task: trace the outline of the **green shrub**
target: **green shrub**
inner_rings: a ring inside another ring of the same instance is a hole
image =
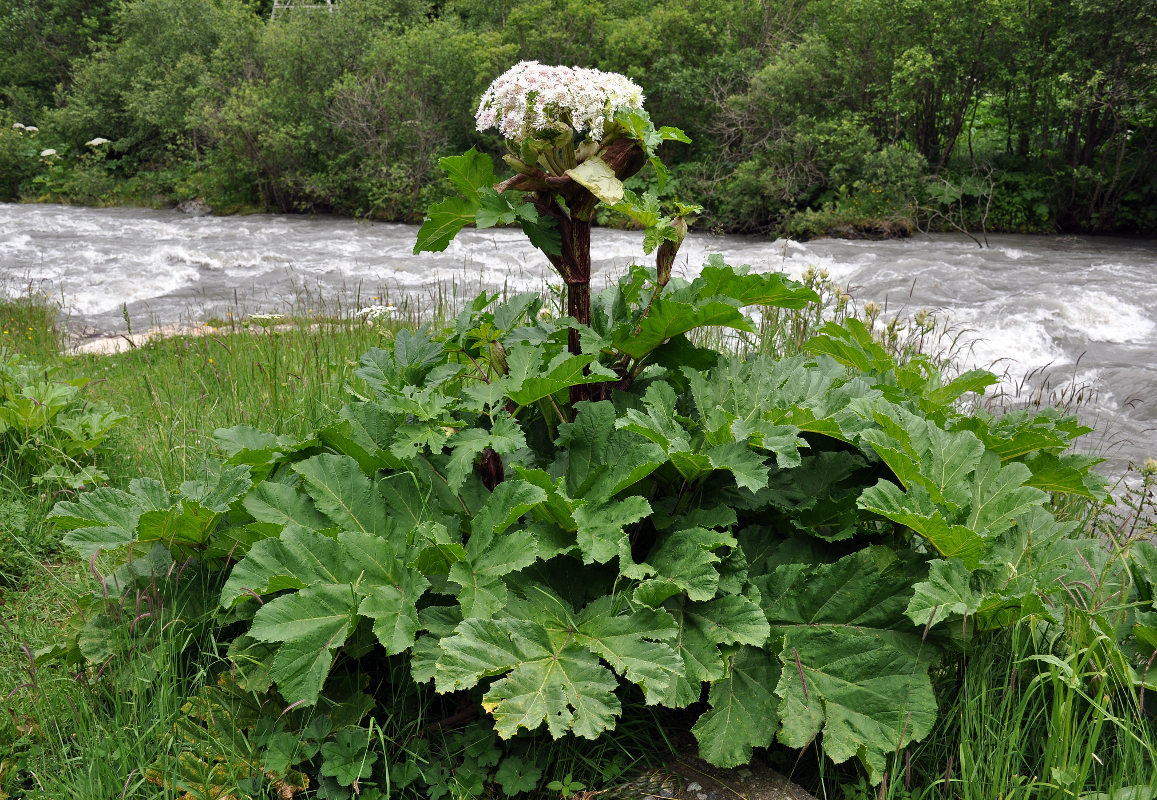
[[[81,392],[87,380],[57,380],[58,368],[42,366],[0,348],[0,462],[4,479],[15,488],[37,487],[81,489],[107,480],[107,476],[96,466],[94,459],[103,444],[124,415],[85,400]]]
[[[231,651],[249,689],[277,692],[274,707],[333,708],[357,674],[372,678],[361,712],[379,720],[391,710],[376,704],[406,676],[481,702],[503,738],[540,728],[592,738],[613,727],[633,683],[648,703],[683,706],[710,694],[695,729],[703,756],[719,764],[741,764],[774,737],[797,748],[818,734],[834,761],[857,755],[877,781],[893,752],[928,734],[937,715],[929,669],[957,648],[960,625],[995,628],[1026,615],[1049,615],[1039,596],[1055,595],[1072,557],[1068,527],[1052,520],[1042,488],[1102,496],[1084,458],[1059,454],[1082,429],[1074,421],[1046,413],[997,420],[954,412],[952,400],[993,380],[973,372],[947,385],[925,359],[900,368],[858,323],[827,327],[807,345],[809,356],[735,359],[693,347],[681,336],[653,341],[637,381],[608,400],[570,404],[569,386],[606,379],[615,354],[568,355],[564,321],[538,321],[538,300],[523,295],[493,309],[487,297],[438,335],[400,333],[392,351],[367,352],[358,373],[371,390],[306,440],[273,437],[245,427],[217,432],[229,458],[171,492],[143,479],[126,492],[104,488],[58,506],[52,515],[81,554],[117,552],[142,575],[194,557],[225,579],[220,620],[251,621]],[[650,310],[658,330],[670,325],[668,314],[715,313],[777,280],[739,274],[716,262],[696,284],[669,286],[669,307]],[[637,269],[601,296],[589,335],[641,354],[645,272]],[[387,780],[381,766],[410,759],[399,739],[373,745],[362,785]],[[326,772],[326,750],[305,749],[295,763]],[[888,700],[880,707],[860,705],[867,688]],[[850,730],[839,722],[845,712],[858,714],[865,725]]]
[[[38,155],[41,149],[36,131],[28,132],[26,123],[14,119],[6,113],[0,113],[0,200],[10,201],[18,199],[23,185],[43,167]]]

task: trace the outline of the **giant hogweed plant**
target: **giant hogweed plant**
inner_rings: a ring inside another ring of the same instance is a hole
[[[664,218],[651,198],[631,198],[620,182],[679,132],[653,129],[639,106],[615,108],[615,98],[637,99],[618,77],[582,113],[559,87],[546,103],[520,75],[553,76],[548,68],[521,64],[484,98],[480,112],[499,102],[516,176],[499,182],[489,158],[474,152],[441,162],[461,197],[435,205],[419,234],[418,250],[442,247],[466,224],[521,224],[567,281],[569,316],[543,319],[538,297],[480,298],[441,331],[399,333],[390,349],[366,352],[356,373],[363,382],[333,422],[300,441],[241,427],[216,432],[226,457],[174,491],[142,478],[125,491],[103,488],[58,505],[53,514],[69,545],[94,561],[111,552],[121,563],[117,587],[195,562],[199,571],[220,574],[219,621],[231,632],[236,686],[276,699],[278,726],[309,709],[347,726],[373,712],[374,703],[349,700],[351,683],[372,675],[393,686],[399,671],[489,717],[498,736],[515,741],[535,732],[594,739],[613,729],[627,702],[699,710],[694,729],[704,759],[737,766],[774,741],[798,749],[818,740],[833,762],[859,759],[873,782],[882,780],[891,757],[928,734],[938,713],[930,672],[970,637],[1032,615],[1048,618],[1081,564],[1067,525],[1050,514],[1050,494],[1105,497],[1089,458],[1065,452],[1088,428],[1050,410],[993,417],[959,412],[956,400],[997,380],[980,370],[947,381],[929,358],[897,363],[860,322],[825,325],[794,357],[736,356],[696,346],[688,334],[711,325],[751,331],[745,307],[802,308],[816,299],[811,290],[782,276],[753,274],[712,258],[693,282],[670,278],[669,268],[686,227],[678,213]],[[378,760],[364,749],[319,745],[259,770],[282,781],[300,764],[318,758],[328,797],[357,788],[430,784],[398,741]],[[589,218],[599,203],[628,203],[638,212],[657,266],[635,268],[593,298],[589,290]],[[107,626],[108,580],[93,600],[74,644],[56,650],[74,661],[99,666],[98,631]],[[562,73],[599,87],[600,76]]]

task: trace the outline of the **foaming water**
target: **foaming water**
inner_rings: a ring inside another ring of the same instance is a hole
[[[237,314],[298,308],[311,297],[351,305],[383,298],[428,307],[441,292],[456,291],[459,301],[480,291],[539,291],[557,276],[518,230],[463,231],[443,253],[412,255],[415,226],[293,216],[194,217],[171,211],[0,204],[0,291],[13,294],[36,288],[62,300],[73,328],[100,332],[123,331],[125,309],[137,328]],[[1083,387],[1098,403],[1086,413],[1100,425],[1103,446],[1112,445],[1112,470],[1157,454],[1157,247],[1156,243],[1098,237],[989,236],[991,246],[983,249],[963,236],[942,235],[883,242],[824,240],[805,243],[749,237],[691,234],[681,250],[673,274],[691,279],[710,253],[721,253],[729,263],[781,271],[798,278],[808,268],[824,269],[860,301],[874,300],[887,306],[887,316],[926,308],[949,320],[960,365],[988,368],[1004,376],[1006,391],[1026,384]],[[594,284],[605,285],[633,261],[644,259],[638,233],[595,230],[592,245]]]

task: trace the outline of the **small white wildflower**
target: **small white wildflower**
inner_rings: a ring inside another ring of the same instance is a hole
[[[362,317],[369,323],[394,316],[399,310],[392,304],[386,305],[375,305],[365,307],[356,312],[356,316]]]
[[[13,129],[20,130],[26,130],[26,126],[21,123],[17,122],[12,125]]]
[[[23,126],[23,130],[28,133],[34,133],[32,134],[38,133],[39,130],[37,126],[29,125],[27,126]]]
[[[552,318],[552,314],[550,309],[546,307],[542,307],[537,313],[537,318],[541,321],[547,321]]]
[[[482,131],[495,127],[508,139],[520,142],[536,133],[560,130],[560,125],[567,125],[596,143],[602,140],[606,124],[620,107],[642,109],[644,98],[641,88],[628,78],[620,74],[585,68],[543,65],[536,61],[525,61],[517,64],[498,77],[483,94],[476,113],[477,129]]]
[[[271,313],[267,314],[249,314],[248,321],[258,325],[264,329],[289,321],[285,315],[278,313]]]
[[[56,149],[51,148],[47,148],[40,152],[40,157],[45,159],[50,158],[57,158],[59,157]]]
[[[93,147],[98,147],[109,143],[111,141],[106,138],[102,137],[97,137],[87,142],[86,141],[86,146]]]

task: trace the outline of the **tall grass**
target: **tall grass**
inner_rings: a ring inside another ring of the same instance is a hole
[[[1149,800],[1157,796],[1157,725],[1152,714],[1154,676],[1139,668],[1128,637],[1135,612],[1145,605],[1132,599],[1135,578],[1125,560],[1136,544],[1157,539],[1154,490],[1157,486],[1157,468],[1149,467],[1123,486],[1117,504],[1092,507],[1073,541],[1080,573],[1062,580],[1069,602],[1054,604],[1051,616],[1033,615],[1008,629],[989,634],[969,633],[962,654],[940,674],[937,694],[943,704],[934,732],[923,742],[893,759],[887,783],[872,791],[862,784],[843,788],[848,798],[884,797],[974,800]]]

